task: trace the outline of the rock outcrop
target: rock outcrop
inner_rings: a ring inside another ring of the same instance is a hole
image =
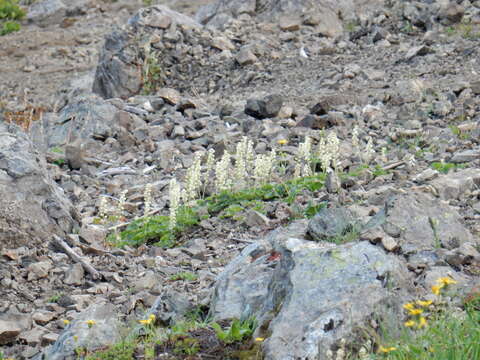
[[[50,239],[53,233],[62,236],[71,231],[76,224],[75,213],[71,203],[67,200],[61,188],[53,182],[47,170],[45,159],[36,150],[26,134],[21,131],[18,127],[1,123],[0,128],[0,243],[0,249],[16,248],[22,246],[34,246]]]

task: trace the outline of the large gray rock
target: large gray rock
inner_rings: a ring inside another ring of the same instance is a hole
[[[93,94],[84,95],[71,99],[69,103],[56,114],[51,113],[48,117],[45,117],[43,123],[39,121],[34,123],[31,128],[31,136],[36,145],[41,148],[48,149],[55,147],[62,147],[69,144],[86,145],[89,141],[98,140],[103,140],[118,133],[120,127],[116,116],[118,109],[108,102],[98,96]]]
[[[60,23],[66,15],[67,8],[61,0],[45,0],[41,1],[37,1],[32,4],[28,10],[27,17],[28,20],[40,26],[47,26]]]
[[[55,360],[77,359],[78,357],[75,353],[75,349],[79,348],[86,349],[90,351],[104,347],[115,343],[120,340],[121,323],[118,319],[118,315],[113,305],[109,304],[93,304],[77,316],[62,333],[52,347],[46,350],[43,355],[36,357],[38,360],[42,359]],[[88,326],[87,320],[94,320],[94,325]]]
[[[255,316],[261,325],[268,326],[266,333],[257,334],[267,338],[264,343],[265,359],[325,359],[327,350],[334,348],[342,338],[353,341],[352,331],[358,326],[362,326],[372,314],[382,312],[388,307],[394,312],[401,312],[401,301],[405,299],[406,292],[397,292],[389,289],[407,289],[409,277],[406,265],[393,255],[387,255],[382,249],[367,242],[353,243],[337,246],[327,243],[316,243],[294,237],[304,237],[307,229],[306,222],[297,222],[284,229],[276,230],[267,238],[249,246],[232,262],[218,278],[210,314],[216,319]]]
[[[37,151],[26,135],[18,127],[0,123],[0,249],[21,247],[25,245],[31,247],[46,241],[51,238],[53,233],[63,237],[67,233],[71,232],[76,223],[76,213],[71,203],[67,200],[62,191],[52,180],[47,172],[45,160]]]
[[[471,192],[478,188],[480,185],[480,169],[470,168],[439,176],[439,177],[432,181],[433,186],[437,191],[442,200],[461,199],[466,193]]]
[[[449,205],[427,194],[419,192],[412,192],[402,195],[398,195],[388,201],[388,208],[385,219],[385,223],[382,226],[384,231],[390,236],[396,239],[402,248],[406,249],[412,247],[418,250],[432,249],[440,246],[445,248],[452,249],[457,247],[466,242],[472,241],[472,235],[466,227],[462,224],[460,215],[456,209]]]
[[[173,11],[164,6],[155,6],[146,9],[142,9],[133,17],[129,21],[124,29],[115,31],[108,35],[101,53],[95,76],[93,87],[94,92],[105,98],[111,98],[116,97],[125,98],[137,93],[141,90],[144,83],[148,81],[145,77],[145,66],[153,66],[147,63],[155,58],[161,72],[166,63],[172,63],[170,58],[165,52],[160,59],[151,51],[152,42],[155,37],[162,38],[164,33],[168,33],[171,42],[186,37],[179,32],[202,27],[189,17]],[[149,40],[143,44],[139,42],[140,34]],[[157,43],[156,47],[168,51]],[[154,57],[149,58],[150,54]]]

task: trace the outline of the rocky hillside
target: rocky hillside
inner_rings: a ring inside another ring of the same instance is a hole
[[[22,29],[1,38],[0,45],[0,192],[0,359],[321,359],[374,358],[364,353],[389,353],[393,348],[383,347],[385,321],[397,330],[404,323],[420,332],[447,302],[461,313],[467,300],[480,297],[480,150],[479,137],[480,79],[479,75],[480,1],[298,0],[268,0],[166,1],[38,0],[29,5]],[[421,317],[403,304],[416,300],[425,306]]]

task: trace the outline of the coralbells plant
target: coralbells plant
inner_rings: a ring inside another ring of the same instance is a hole
[[[193,163],[187,171],[182,189],[179,183],[174,178],[170,183],[169,195],[170,201],[169,230],[174,231],[177,221],[178,213],[182,206],[191,207],[204,196],[208,185],[215,194],[220,194],[227,191],[241,191],[253,187],[258,187],[270,182],[275,174],[279,178],[284,179],[285,169],[281,162],[283,153],[274,148],[263,154],[255,154],[252,140],[244,136],[236,147],[235,155],[225,151],[219,161],[215,162],[214,150],[209,150],[206,155],[198,152],[194,155]],[[307,177],[315,175],[315,160],[320,159],[322,170],[325,171],[329,168],[339,169],[339,140],[335,132],[331,131],[327,135],[323,134],[315,153],[312,138],[307,136],[303,142],[299,144],[297,154],[294,159],[295,167],[293,178]],[[287,142],[277,142],[281,146]]]

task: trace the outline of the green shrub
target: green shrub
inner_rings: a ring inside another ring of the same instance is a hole
[[[20,24],[16,23],[18,22],[10,21],[4,22],[0,30],[0,36],[3,36],[13,32],[19,31],[20,29]]]
[[[242,342],[246,338],[251,337],[257,327],[257,323],[254,317],[246,320],[242,321],[235,319],[232,322],[231,326],[227,329],[224,330],[218,323],[212,323],[211,325],[213,329],[214,329],[219,340],[226,344],[230,344],[236,342]]]
[[[22,19],[26,14],[24,10],[19,7],[17,0],[0,0],[0,36],[2,36],[20,30],[20,24],[16,20]]]
[[[18,2],[17,0],[0,0],[0,19],[5,20],[19,20],[23,18],[26,14],[26,12],[19,7]]]
[[[109,348],[109,349],[98,351],[90,355],[89,355],[84,359],[88,360],[130,360],[134,358],[134,354],[136,343],[132,341],[130,342],[125,341],[116,344]]]

